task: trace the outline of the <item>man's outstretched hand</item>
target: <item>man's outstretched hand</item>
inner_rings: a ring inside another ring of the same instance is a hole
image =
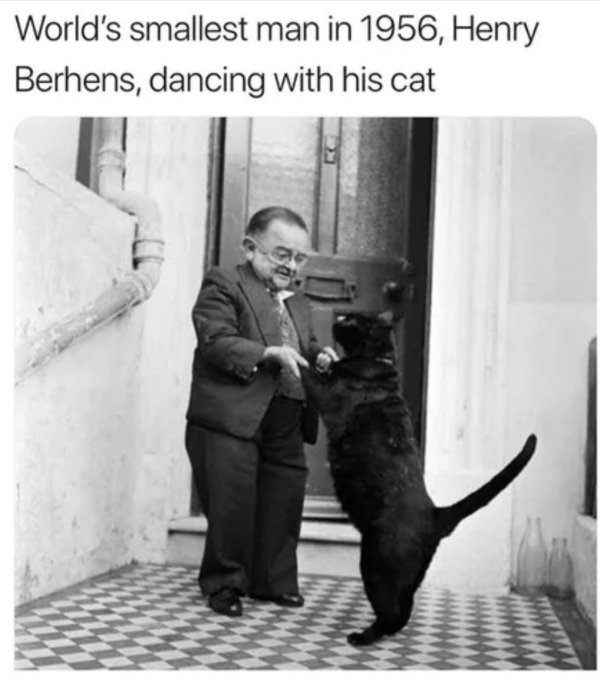
[[[263,356],[263,361],[273,361],[277,363],[282,367],[286,367],[300,380],[300,371],[299,367],[308,367],[309,365],[306,359],[299,354],[296,350],[288,346],[270,346],[265,349]]]

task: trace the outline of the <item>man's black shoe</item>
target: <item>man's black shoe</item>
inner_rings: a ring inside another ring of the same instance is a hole
[[[277,596],[258,596],[252,595],[253,599],[272,602],[280,606],[298,608],[302,607],[304,604],[304,597],[300,594],[284,594]]]
[[[209,596],[209,606],[216,613],[231,617],[238,617],[242,615],[243,611],[241,600],[237,593],[231,587],[225,587]]]

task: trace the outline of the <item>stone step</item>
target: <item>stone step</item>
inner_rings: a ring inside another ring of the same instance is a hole
[[[302,525],[298,554],[299,573],[325,575],[350,576],[359,577],[359,553],[360,535],[352,525],[337,521],[319,521],[305,520]],[[199,565],[203,551],[207,525],[205,517],[201,516],[176,518],[169,523],[168,551],[167,559],[170,564],[179,564],[195,566]]]

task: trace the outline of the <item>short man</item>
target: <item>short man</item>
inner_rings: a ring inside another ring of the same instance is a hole
[[[232,269],[214,268],[206,276],[192,314],[198,340],[194,361],[190,403],[187,416],[186,446],[208,526],[205,548],[199,576],[200,587],[213,611],[230,616],[242,615],[242,594],[296,608],[304,604],[298,586],[296,549],[299,537],[307,470],[302,441],[315,442],[318,416],[306,399],[298,368],[312,360],[324,371],[336,357],[332,348],[320,349],[313,335],[308,302],[300,292],[289,289],[299,269],[306,263],[310,237],[303,219],[287,208],[271,207],[257,212],[249,222],[243,244],[246,262]]]

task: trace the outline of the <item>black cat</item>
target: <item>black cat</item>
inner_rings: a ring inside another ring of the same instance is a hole
[[[402,395],[396,367],[392,326],[385,314],[375,317],[351,313],[336,322],[333,329],[335,339],[344,351],[344,358],[334,364],[327,375],[306,369],[302,370],[305,386],[315,401],[328,432],[328,457],[335,490],[342,507],[362,535],[360,566],[365,591],[376,616],[375,621],[362,632],[350,634],[347,639],[353,645],[367,645],[401,630],[409,621],[415,593],[422,581],[441,539],[449,535],[461,521],[487,504],[515,479],[533,455],[537,437],[531,435],[520,453],[498,474],[476,491],[452,506],[439,508],[434,505],[425,487],[420,456],[408,407]]]

